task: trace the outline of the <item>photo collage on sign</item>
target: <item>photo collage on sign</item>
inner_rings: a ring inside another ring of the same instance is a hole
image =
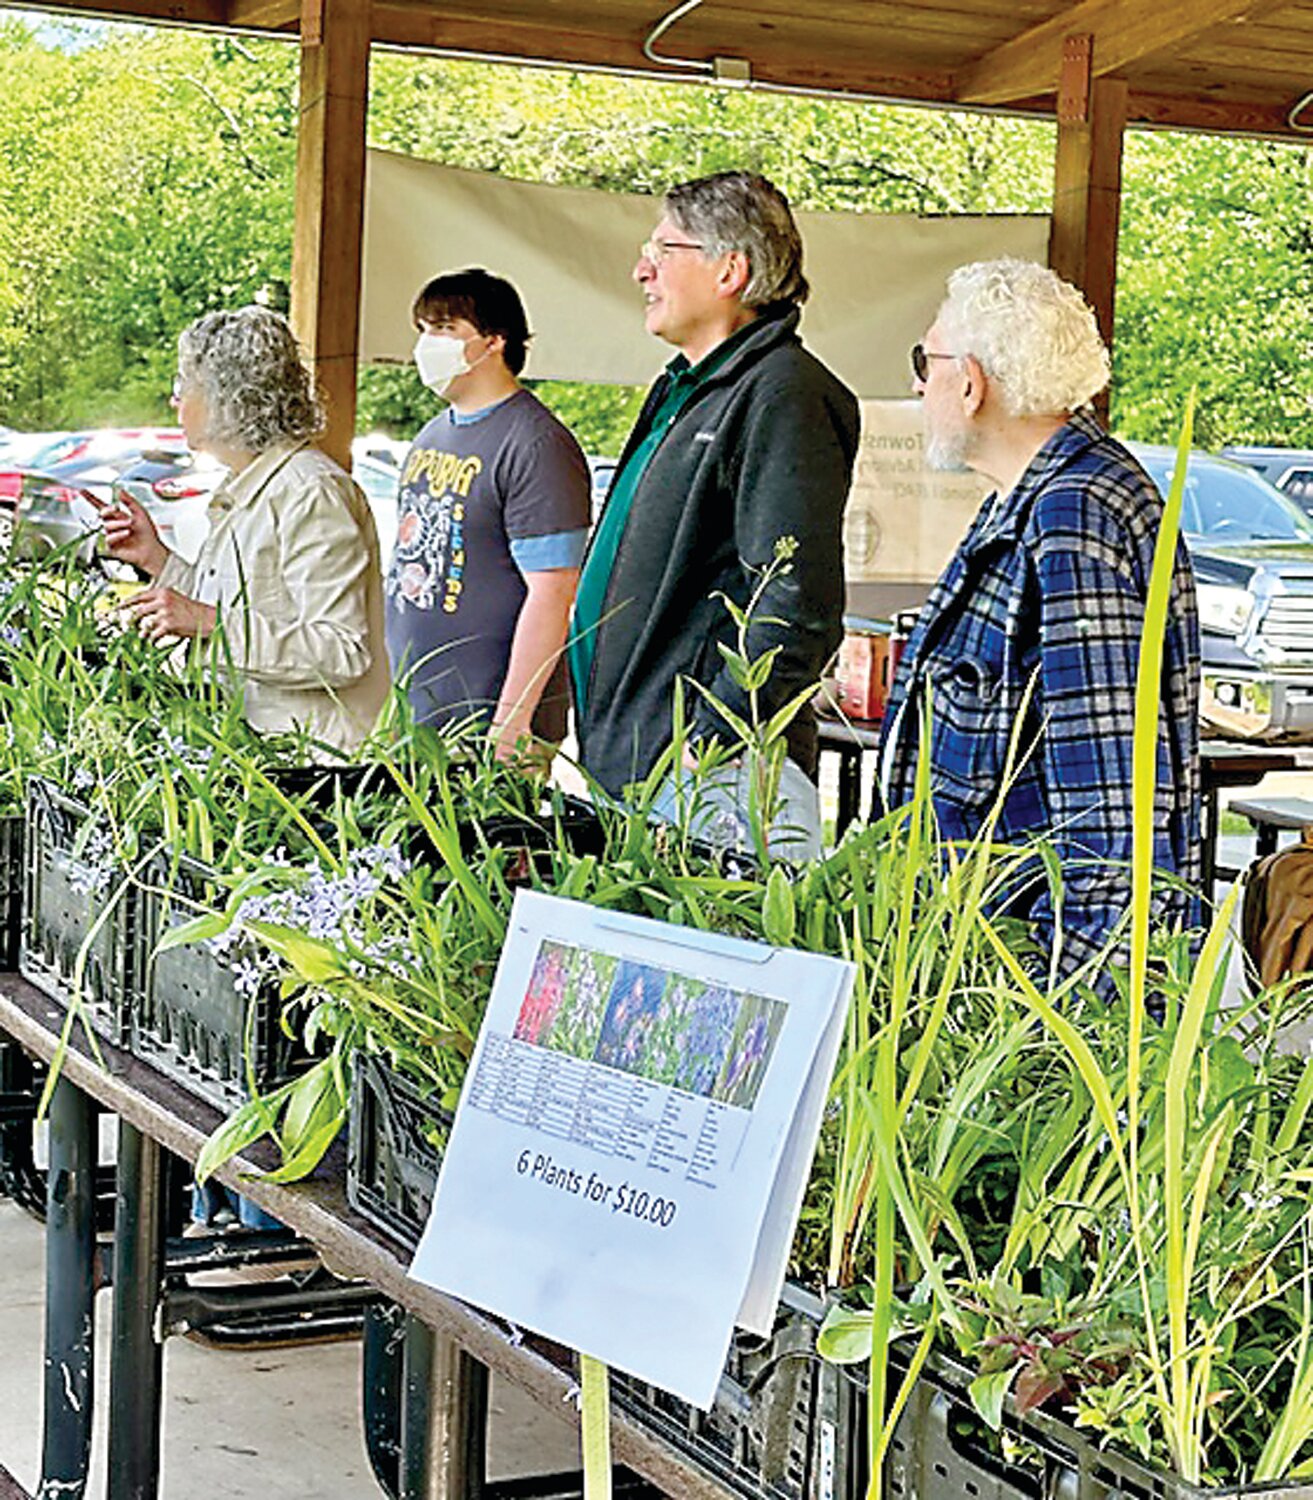
[[[783,1002],[719,985],[652,965],[551,940],[541,943],[515,1025],[514,1038],[737,1107],[752,1109],[782,1026],[786,1007]]]

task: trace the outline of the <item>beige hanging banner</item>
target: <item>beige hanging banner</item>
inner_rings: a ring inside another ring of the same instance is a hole
[[[367,163],[361,361],[408,361],[415,336],[408,316],[413,295],[425,281],[445,270],[479,265],[509,278],[522,292],[534,333],[527,372],[531,377],[646,385],[671,355],[668,347],[644,331],[640,296],[631,276],[639,248],[660,219],[660,201],[649,196],[522,182],[371,149]],[[808,345],[860,395],[871,397],[904,396],[910,389],[908,351],[933,318],[949,270],[964,262],[1008,254],[1043,262],[1049,233],[1047,216],[917,216],[805,213],[798,215],[813,292],[804,312],[803,333]]]

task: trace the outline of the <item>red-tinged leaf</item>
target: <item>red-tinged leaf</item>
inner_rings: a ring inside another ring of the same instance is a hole
[[[1065,1383],[1061,1377],[1050,1373],[1040,1368],[1030,1367],[1022,1370],[1018,1376],[1013,1392],[1015,1410],[1019,1416],[1036,1408],[1064,1389]]]

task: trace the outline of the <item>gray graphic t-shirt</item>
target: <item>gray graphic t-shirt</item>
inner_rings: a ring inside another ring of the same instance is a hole
[[[578,566],[586,541],[590,501],[588,467],[574,436],[531,393],[523,390],[466,420],[449,408],[423,427],[406,459],[399,488],[397,541],[385,581],[386,638],[395,675],[409,674],[409,695],[419,722],[441,726],[476,715],[486,723],[496,705],[505,678],[515,627],[526,596],[525,572]],[[535,733],[559,741],[565,732],[566,694],[563,666],[545,688],[534,722]]]

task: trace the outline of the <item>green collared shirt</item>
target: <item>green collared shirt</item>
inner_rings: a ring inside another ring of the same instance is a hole
[[[635,494],[647,467],[693,394],[718,371],[757,322],[753,320],[717,345],[694,366],[680,352],[665,367],[666,388],[615,477],[583,565],[573,610],[569,655],[577,712],[581,713],[586,698],[595,650],[595,640],[615,559],[625,532]]]

